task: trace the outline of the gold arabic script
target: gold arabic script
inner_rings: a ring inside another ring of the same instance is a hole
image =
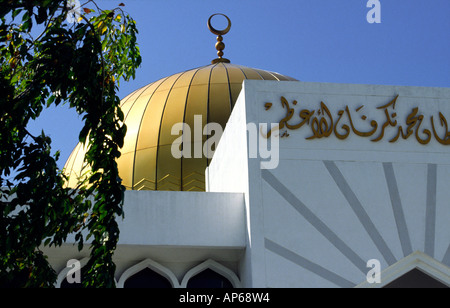
[[[386,130],[393,130],[394,136],[388,142],[395,142],[400,138],[407,140],[412,134],[419,143],[424,145],[428,144],[433,136],[441,145],[450,145],[450,133],[448,127],[448,123],[444,115],[440,111],[436,122],[433,116],[428,119],[432,129],[422,128],[425,118],[424,114],[420,114],[418,107],[414,107],[407,116],[404,124],[399,124],[398,117],[395,107],[399,96],[398,95],[388,103],[376,108],[384,113],[384,122],[381,124],[372,119],[365,130],[360,130],[356,128],[354,122],[355,114],[357,114],[365,107],[362,105],[351,112],[348,105],[337,112],[337,116],[333,116],[328,107],[324,102],[320,102],[320,106],[317,110],[301,109],[296,117],[295,110],[285,97],[281,97],[281,107],[286,110],[286,115],[279,121],[278,126],[269,130],[267,134],[262,135],[268,139],[275,130],[279,130],[281,138],[289,137],[288,131],[300,129],[304,126],[308,126],[312,134],[305,139],[310,140],[330,137],[333,133],[338,139],[343,140],[347,138],[351,133],[361,137],[371,138],[371,142],[378,142],[384,138]],[[272,102],[264,105],[266,111],[270,110],[273,106]],[[366,123],[367,116],[363,115],[359,118]],[[291,104],[295,107],[298,103],[295,99]]]

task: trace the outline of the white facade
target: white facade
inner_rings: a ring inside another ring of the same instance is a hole
[[[128,277],[147,267],[167,278],[173,287],[185,287],[189,279],[207,267],[227,278],[234,287],[383,287],[415,267],[442,283],[450,286],[450,135],[445,116],[450,118],[450,89],[294,82],[246,81],[208,170],[206,169],[208,193],[127,191],[125,195],[125,220],[120,223],[121,237],[115,257],[117,267],[116,280],[121,287]],[[88,251],[78,252],[75,246],[68,244],[61,248],[46,250],[55,269],[61,272],[59,282],[65,277],[67,259],[88,257]],[[265,150],[264,130],[256,135],[252,129],[261,123],[276,123],[282,128],[272,130],[272,145],[279,145],[278,153],[273,147],[269,158],[255,145],[256,139]],[[369,284],[366,277],[371,268],[367,266],[368,260],[379,260],[381,267],[381,283]],[[275,165],[266,164],[272,158]]]
[[[146,267],[158,272],[169,280],[173,287],[182,287],[191,276],[206,268],[211,268],[218,272],[232,282],[235,287],[241,287],[240,282],[235,273],[238,273],[238,263],[245,251],[245,216],[244,197],[242,193],[169,192],[162,191],[126,191],[124,204],[125,214],[125,219],[119,221],[120,235],[120,241],[113,260],[116,264],[116,281],[118,287],[123,286],[124,280]],[[60,248],[43,248],[55,270],[60,273],[57,284],[58,287],[70,269],[66,267],[68,260],[73,259],[81,260],[82,267],[86,262],[89,255],[87,247],[79,253],[76,245],[69,244],[75,240],[69,239],[67,244]]]

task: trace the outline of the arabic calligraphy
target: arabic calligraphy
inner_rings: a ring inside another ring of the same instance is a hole
[[[448,127],[448,123],[444,115],[440,112],[437,126],[433,116],[430,116],[429,121],[432,129],[422,128],[425,119],[424,115],[419,113],[419,108],[415,106],[406,118],[405,124],[399,124],[397,113],[395,109],[399,94],[388,103],[376,109],[383,111],[384,117],[384,121],[381,125],[375,120],[371,120],[366,129],[362,130],[357,129],[354,123],[355,115],[359,115],[360,111],[364,108],[363,104],[351,112],[348,105],[337,112],[337,117],[333,117],[332,113],[326,104],[322,101],[319,108],[315,110],[303,109],[299,111],[298,115],[299,121],[294,122],[295,109],[290,104],[285,97],[281,97],[281,107],[286,110],[286,115],[279,121],[278,126],[269,130],[266,134],[262,133],[265,138],[269,138],[276,130],[280,130],[280,137],[285,138],[290,136],[288,131],[295,130],[309,126],[312,134],[304,139],[310,140],[330,137],[333,133],[339,140],[344,140],[352,133],[360,137],[371,138],[371,142],[377,142],[381,140],[385,137],[385,132],[390,129],[394,131],[395,135],[388,141],[392,143],[395,142],[401,138],[406,140],[413,135],[420,144],[425,145],[429,143],[433,136],[441,145],[450,145],[450,133]],[[274,105],[269,102],[264,105],[266,111],[270,110]],[[368,122],[366,114],[358,117],[364,122]],[[295,99],[292,103],[295,107],[298,103]]]

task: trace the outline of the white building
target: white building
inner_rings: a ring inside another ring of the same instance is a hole
[[[341,287],[450,286],[450,132],[446,118],[450,116],[450,88],[441,88],[315,83],[301,82],[279,74],[232,64],[220,55],[211,65],[169,76],[136,91],[122,101],[128,132],[119,165],[120,174],[128,190],[125,195],[125,219],[120,222],[120,241],[115,255],[117,287],[149,286],[186,287]],[[68,259],[77,259],[85,263],[90,251],[80,251],[69,242],[62,247],[44,250],[55,269],[59,271],[58,286],[67,286]],[[65,165],[72,178],[76,178],[82,165],[83,149],[78,145]],[[219,123],[225,129],[211,161],[211,143],[217,139],[202,131],[207,123]],[[192,129],[190,137],[172,130],[176,123],[184,123]],[[174,157],[173,153],[182,143],[184,158]]]

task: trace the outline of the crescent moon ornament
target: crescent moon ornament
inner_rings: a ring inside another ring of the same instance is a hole
[[[228,33],[231,28],[231,21],[227,16],[223,14],[218,13],[216,14],[211,15],[208,21],[208,27],[210,31],[214,34],[219,35],[224,35]],[[227,19],[228,23],[228,27],[223,30],[218,30],[213,27],[211,23],[212,17],[219,15],[223,16]]]
[[[222,52],[225,48],[225,44],[223,43],[223,39],[222,35],[226,34],[230,31],[231,27],[231,21],[227,16],[223,14],[218,13],[210,16],[208,20],[208,27],[210,31],[214,34],[218,35],[217,40],[217,42],[215,46],[217,51],[218,58],[213,60],[212,62],[213,64],[221,62],[230,63],[230,60],[223,58],[224,53]],[[212,26],[211,21],[213,17],[219,15],[220,15],[226,18],[228,22],[228,25],[225,29],[221,30],[216,29]]]

